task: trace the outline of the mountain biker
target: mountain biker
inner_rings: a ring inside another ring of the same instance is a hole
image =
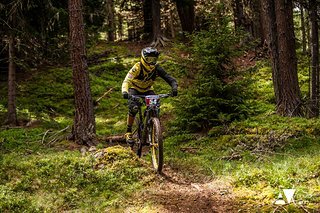
[[[122,92],[123,98],[128,99],[129,95],[155,95],[153,90],[153,86],[154,82],[159,75],[162,78],[171,86],[172,90],[172,96],[177,96],[178,91],[177,88],[178,87],[177,82],[175,79],[165,72],[165,70],[157,64],[157,61],[160,53],[155,48],[151,47],[147,47],[142,49],[140,62],[137,62],[130,70],[127,74],[122,84]],[[132,135],[132,127],[135,117],[138,112],[138,105],[137,101],[133,99],[129,99],[128,104],[129,111],[127,119],[127,130],[125,135],[126,141],[130,146],[134,143]]]

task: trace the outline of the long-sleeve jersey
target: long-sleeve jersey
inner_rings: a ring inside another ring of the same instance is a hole
[[[131,88],[135,89],[140,92],[145,92],[153,89],[152,85],[153,86],[155,79],[159,76],[165,80],[173,89],[177,89],[177,84],[176,80],[167,73],[166,73],[164,69],[157,64],[153,70],[151,71],[147,71],[147,69],[140,63],[142,62],[137,62],[131,69],[126,76],[122,84],[122,92],[128,92],[128,89]]]

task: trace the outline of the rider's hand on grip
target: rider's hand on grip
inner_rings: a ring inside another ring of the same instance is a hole
[[[123,92],[122,94],[124,99],[128,99],[129,98],[129,94],[127,92]]]

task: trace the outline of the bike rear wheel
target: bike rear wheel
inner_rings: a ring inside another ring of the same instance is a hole
[[[152,163],[153,167],[156,172],[161,173],[163,166],[163,141],[161,127],[159,119],[155,117],[154,116],[151,120],[150,127],[148,133],[148,140],[150,144],[151,153]]]

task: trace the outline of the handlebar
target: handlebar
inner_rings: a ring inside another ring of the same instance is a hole
[[[141,98],[145,98],[147,96],[151,96],[149,95],[129,95],[129,99]],[[170,97],[173,95],[171,94],[158,94],[154,96],[159,96],[161,98],[165,98]]]

